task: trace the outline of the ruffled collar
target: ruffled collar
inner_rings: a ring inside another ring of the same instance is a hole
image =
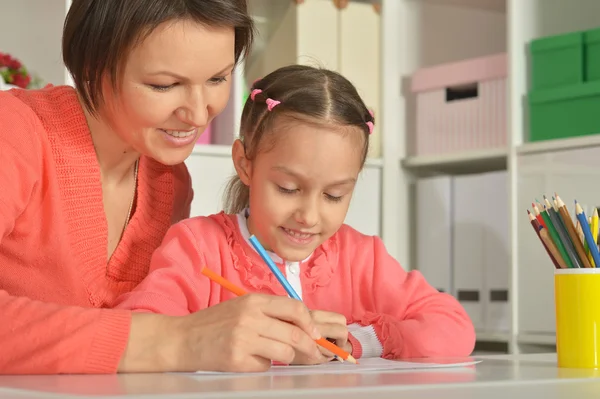
[[[249,234],[246,222],[246,213],[235,215],[229,215],[222,212],[218,215],[232,253],[234,266],[243,281],[257,292],[267,292],[278,295],[288,295],[271,272],[260,256],[248,241]],[[327,286],[330,282],[338,262],[338,253],[337,236],[335,233],[331,238],[318,247],[307,259],[299,263],[303,294],[314,292],[317,288]],[[285,274],[285,262],[275,253],[270,252],[269,254],[280,270]]]

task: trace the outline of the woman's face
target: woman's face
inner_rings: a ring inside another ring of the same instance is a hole
[[[159,26],[140,44],[131,51],[125,65],[117,92],[113,91],[109,83],[104,85],[105,101],[106,106],[100,110],[100,114],[126,145],[134,151],[152,158],[166,165],[182,163],[190,154],[196,141],[215,116],[224,109],[229,98],[234,60],[234,28],[210,27],[187,20],[165,22]]]

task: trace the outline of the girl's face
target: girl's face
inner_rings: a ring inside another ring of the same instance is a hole
[[[122,78],[118,91],[114,92],[108,83],[104,85],[105,105],[100,112],[102,116],[119,136],[127,148],[150,157],[166,165],[171,165],[183,162],[190,154],[196,141],[214,117],[224,109],[229,98],[232,72],[234,65],[234,28],[215,28],[184,20],[167,22],[159,26],[138,46],[132,50],[124,67]]]
[[[342,128],[334,126],[317,126],[296,121],[283,124],[276,121],[273,133],[278,135],[273,147],[266,148],[266,152],[259,151],[253,161],[236,157],[236,166],[242,182],[250,187],[250,214],[248,223],[249,231],[256,236],[263,245],[287,261],[300,261],[305,259],[320,245],[338,231],[345,219],[353,192],[361,167],[361,157],[363,133],[354,128]],[[235,154],[243,154],[243,147],[237,141]],[[239,166],[245,166],[241,172]]]

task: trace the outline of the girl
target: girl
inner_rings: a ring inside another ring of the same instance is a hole
[[[133,291],[119,299],[121,308],[177,315],[189,314],[231,299],[234,295],[202,276],[200,270],[206,266],[250,292],[284,296],[285,292],[248,241],[249,235],[255,235],[284,273],[311,312],[319,333],[334,340],[356,358],[379,357],[394,359],[440,356],[465,356],[471,353],[475,340],[474,328],[464,309],[452,296],[437,291],[429,285],[418,271],[405,272],[387,252],[379,237],[366,236],[343,224],[357,179],[367,156],[369,137],[374,120],[352,84],[339,74],[331,71],[296,65],[282,68],[255,82],[243,112],[240,137],[233,145],[233,160],[237,174],[230,183],[226,195],[226,213],[189,219],[173,226],[153,257],[149,276]],[[298,363],[317,363],[331,360],[331,353],[324,352],[317,358],[309,358],[285,349],[279,357],[270,360]],[[224,363],[219,370],[244,370],[243,365]],[[262,345],[243,336],[248,345]],[[225,361],[236,361],[225,355]]]

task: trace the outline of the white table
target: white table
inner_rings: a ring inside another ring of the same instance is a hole
[[[479,356],[483,361],[470,370],[460,369],[441,369],[421,371],[394,371],[358,374],[283,376],[207,376],[201,381],[182,374],[145,374],[77,376],[0,376],[0,399],[45,398],[123,398],[130,399],[153,398],[250,398],[371,399],[403,398],[420,399],[470,399],[474,398],[499,399],[542,398],[546,399],[571,398],[583,399],[600,398],[600,371],[589,370],[557,369],[555,354],[537,354],[533,355],[519,355]]]

